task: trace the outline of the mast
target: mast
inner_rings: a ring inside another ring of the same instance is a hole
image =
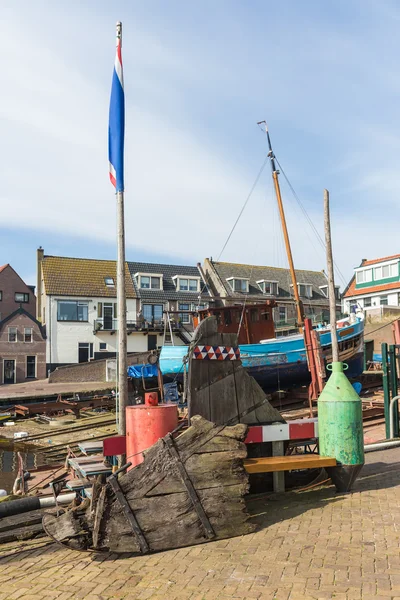
[[[268,155],[270,159],[273,180],[280,216],[283,233],[291,278],[292,282],[296,308],[297,318],[297,325],[301,333],[304,323],[304,309],[303,304],[300,298],[296,277],[291,249],[287,227],[285,215],[282,200],[278,176],[280,172],[276,169],[275,160],[275,156],[273,152],[269,133],[266,122],[263,121],[257,124],[265,124],[265,130],[267,135],[269,150]]]

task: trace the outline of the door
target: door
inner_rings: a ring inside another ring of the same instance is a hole
[[[106,305],[108,304],[104,304],[103,311],[103,329],[106,330],[113,330],[113,306],[112,304]]]
[[[87,343],[79,343],[78,346],[78,362],[81,363],[88,362],[89,360],[89,344]]]
[[[154,350],[157,348],[157,335],[148,335],[148,349],[149,351]]]
[[[5,359],[3,364],[4,370],[4,384],[14,384],[15,382],[15,362],[17,362],[13,359]]]

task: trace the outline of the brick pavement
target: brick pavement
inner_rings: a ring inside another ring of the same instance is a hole
[[[367,463],[352,494],[339,496],[329,487],[270,497],[254,497],[248,505],[258,528],[255,533],[247,536],[141,557],[112,555],[106,556],[69,551],[42,539],[15,546],[2,547],[0,554],[0,600],[74,599],[97,600],[121,599],[126,600],[274,600],[359,600],[400,600],[400,549],[399,540],[400,512],[400,449],[366,455]]]

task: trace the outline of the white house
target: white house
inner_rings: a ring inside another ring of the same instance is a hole
[[[46,328],[46,354],[47,372],[64,365],[85,362],[95,359],[115,357],[118,345],[118,322],[116,288],[116,261],[47,256],[41,247],[37,252],[37,318]],[[201,298],[209,295],[197,267],[190,267],[141,263],[126,263],[127,348],[128,352],[144,352],[158,348],[165,343],[180,345],[190,343],[193,329],[193,313],[207,304]],[[165,327],[166,315],[171,312],[171,327]]]
[[[354,268],[354,274],[343,295],[343,311],[349,313],[352,306],[356,306],[364,310],[367,315],[373,315],[382,314],[385,312],[397,312],[400,308],[400,254],[382,258],[369,260],[363,259],[359,267]]]

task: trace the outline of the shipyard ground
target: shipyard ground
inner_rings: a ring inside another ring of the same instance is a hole
[[[276,496],[257,496],[250,501],[250,510],[258,525],[257,532],[247,536],[140,557],[90,554],[66,550],[44,538],[2,546],[0,552],[0,600],[76,599],[95,600],[223,600],[303,600],[314,599],[357,600],[400,599],[400,449],[367,454],[365,466],[352,494],[337,496],[332,486]]]

